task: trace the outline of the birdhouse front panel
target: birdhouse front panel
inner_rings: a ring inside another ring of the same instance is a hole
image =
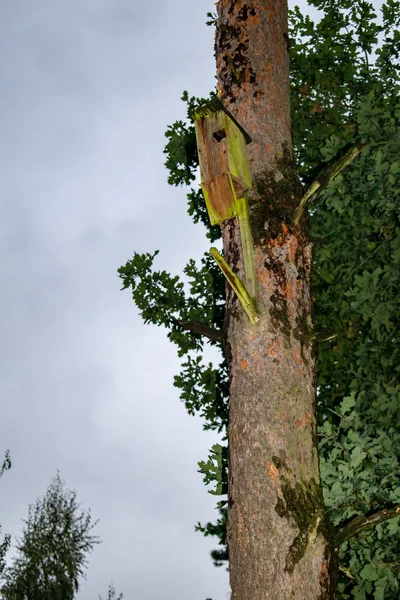
[[[227,114],[221,110],[196,119],[195,124],[202,187],[211,223],[216,224],[238,215],[238,207],[237,202],[251,186],[251,179],[245,139],[242,132]]]
[[[210,221],[212,225],[218,224],[227,219],[235,217],[237,214],[237,209],[232,188],[232,181],[227,172],[224,172],[206,181],[201,183],[202,190],[205,199]]]

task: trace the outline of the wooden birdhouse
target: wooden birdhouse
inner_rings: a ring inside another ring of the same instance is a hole
[[[195,126],[201,178],[201,184],[211,224],[215,225],[240,214],[243,209],[243,199],[247,190],[252,188],[245,134],[235,120],[225,110],[219,110],[195,119]]]

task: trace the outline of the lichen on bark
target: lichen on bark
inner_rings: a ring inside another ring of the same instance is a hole
[[[320,485],[313,477],[308,481],[296,481],[293,485],[285,474],[290,472],[287,466],[279,457],[273,456],[272,460],[279,472],[281,484],[281,490],[282,496],[277,499],[275,510],[280,517],[288,519],[293,519],[297,525],[299,532],[293,540],[286,557],[285,571],[292,573],[297,563],[301,560],[310,544],[314,544],[317,537],[319,528],[323,520],[325,510]]]
[[[275,155],[273,168],[267,166],[258,173],[253,184],[254,192],[250,198],[250,219],[253,237],[255,244],[259,244],[268,239],[277,237],[282,234],[282,222],[286,224],[290,231],[294,230],[293,221],[295,209],[302,194],[302,187],[296,170],[292,153],[287,144],[283,144],[281,150]]]

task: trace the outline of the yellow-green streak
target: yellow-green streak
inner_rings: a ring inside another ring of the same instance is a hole
[[[244,265],[246,280],[246,288],[250,296],[254,299],[256,298],[256,278],[254,256],[254,247],[250,225],[248,204],[247,197],[247,193],[245,193],[243,198],[236,201],[237,209],[237,213],[239,221],[240,233],[242,248]]]
[[[218,265],[225,277],[237,296],[251,323],[254,324],[259,320],[256,310],[254,301],[250,296],[243,284],[237,276],[232,270],[215,247],[209,248],[212,256]]]

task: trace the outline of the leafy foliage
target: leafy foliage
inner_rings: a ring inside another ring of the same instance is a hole
[[[138,307],[145,322],[163,325],[169,329],[168,338],[178,346],[178,356],[186,356],[180,375],[175,377],[174,385],[181,390],[180,396],[190,414],[200,413],[206,420],[204,428],[221,431],[225,428],[227,417],[227,408],[228,380],[225,359],[216,370],[210,362],[206,367],[201,359],[204,348],[204,339],[200,334],[184,330],[180,322],[193,322],[221,330],[224,317],[224,283],[218,268],[209,255],[205,255],[199,266],[191,259],[185,268],[184,273],[188,281],[186,293],[184,282],[177,276],[173,277],[164,271],[153,271],[153,261],[158,252],[152,254],[137,254],[118,271],[123,283],[123,289],[131,288],[134,301]],[[215,341],[211,341],[211,345],[221,345]]]
[[[313,282],[315,330],[332,330],[337,336],[318,344],[318,412],[322,482],[329,520],[338,528],[353,517],[400,503],[400,384],[399,337],[400,315],[398,292],[400,281],[400,110],[399,95],[400,1],[385,0],[379,20],[372,3],[361,0],[315,0],[308,2],[321,11],[321,19],[316,24],[296,7],[290,13],[291,73],[291,98],[294,147],[300,179],[307,187],[325,165],[349,146],[361,141],[369,146],[324,189],[310,212],[311,233],[315,243]],[[132,286],[133,296],[146,322],[165,325],[181,356],[186,356],[181,374],[174,379],[190,414],[199,413],[206,420],[205,427],[225,431],[228,411],[228,384],[225,361],[220,372],[202,361],[203,342],[195,334],[179,331],[178,319],[194,319],[219,328],[223,325],[223,278],[207,257],[200,268],[189,262],[190,296],[185,295],[183,282],[164,273],[157,276],[144,256],[135,255],[133,271],[120,271],[125,287]],[[337,599],[397,599],[400,595],[399,519],[391,519],[343,543],[340,554],[341,566]],[[190,185],[194,180],[198,164],[192,123],[178,120],[167,132],[167,167],[171,172],[169,181],[175,185]],[[221,485],[226,479],[226,464],[219,460],[223,452],[214,448],[208,460],[199,464],[207,482],[216,481],[218,491],[226,491]],[[226,508],[222,503],[216,524],[196,525],[206,535],[216,535],[225,549],[213,551],[216,565],[226,561]],[[188,195],[190,216],[205,225],[209,239],[219,238],[219,227],[210,227],[200,190],[191,189]],[[197,101],[184,94],[188,115],[192,113]],[[149,270],[139,271],[146,260]],[[160,288],[160,276],[167,284]]]
[[[206,367],[203,363],[201,356],[193,357],[189,354],[187,359],[182,365],[182,370],[180,375],[175,376],[174,381],[174,385],[181,390],[180,398],[184,401],[189,414],[194,415],[197,413],[205,419],[204,429],[209,430],[213,429],[219,432],[223,431],[226,426],[228,415],[228,409],[226,399],[228,395],[228,385],[227,366],[224,360],[216,370],[210,362]]]
[[[72,600],[79,587],[78,578],[85,573],[86,556],[99,541],[90,532],[97,523],[91,524],[92,519],[90,513],[78,512],[79,506],[76,502],[76,493],[65,489],[58,473],[51,483],[43,499],[30,506],[28,519],[25,523],[22,537],[17,547],[18,552],[11,565],[5,572],[4,583],[0,589],[3,600]]]
[[[211,450],[209,458],[207,462],[203,461],[199,462],[200,472],[204,474],[203,482],[207,485],[214,480],[216,483],[216,489],[211,491],[212,494],[219,495],[227,494],[227,488],[228,484],[226,475],[227,471],[227,465],[228,457],[227,448],[222,446],[219,444],[214,444]],[[226,505],[226,501],[223,501],[218,504]]]
[[[208,12],[207,13],[207,18],[206,25],[211,26],[216,26],[217,22],[217,17],[216,13]]]
[[[201,266],[197,267],[194,261],[190,260],[184,271],[189,281],[189,292],[185,294],[184,283],[178,276],[173,277],[165,271],[153,271],[153,260],[158,253],[158,250],[152,255],[148,253],[140,255],[135,253],[133,258],[118,270],[119,275],[123,282],[123,289],[131,287],[133,298],[145,323],[152,323],[165,326],[170,329],[168,338],[178,346],[178,355],[182,356],[191,351],[200,352],[203,348],[205,340],[198,334],[185,332],[179,322],[180,320],[188,322],[195,321],[210,327],[222,328],[224,313],[224,286],[218,272],[218,268],[213,262],[209,255],[205,255],[201,262]]]
[[[337,526],[358,514],[365,514],[400,502],[400,478],[398,460],[400,451],[399,414],[400,386],[398,361],[399,345],[398,331],[400,314],[398,301],[400,244],[399,195],[400,106],[398,53],[400,6],[398,2],[383,3],[383,25],[377,25],[373,5],[365,2],[348,3],[314,2],[326,12],[317,26],[295,9],[291,16],[293,42],[292,63],[292,98],[295,145],[300,172],[304,182],[311,182],[317,170],[313,165],[329,161],[346,144],[362,140],[370,145],[359,157],[326,187],[310,215],[312,235],[322,240],[315,248],[313,276],[315,327],[331,329],[338,335],[333,339],[318,346],[318,406],[320,429],[320,461],[325,500],[331,522]],[[340,557],[342,566],[337,598],[399,598],[398,518],[362,533],[342,545]]]
[[[2,465],[0,469],[0,478],[3,476],[4,472],[5,472],[11,468],[11,459],[10,452],[7,450],[5,453],[5,454]]]
[[[170,171],[168,179],[168,183],[172,185],[182,185],[180,184],[190,185],[195,179],[195,173],[192,167],[193,163],[197,160],[197,152],[194,127],[192,124],[188,126],[182,121],[177,121],[172,126],[168,126],[168,130],[165,134],[169,141],[166,145],[165,151],[168,155],[165,165]]]
[[[209,522],[204,526],[199,523],[195,526],[196,531],[202,532],[205,537],[210,536],[216,536],[219,540],[219,544],[224,548],[211,551],[211,557],[213,560],[215,566],[221,566],[228,561],[227,534],[227,506],[221,507],[220,505],[219,510],[220,516],[215,523]]]

